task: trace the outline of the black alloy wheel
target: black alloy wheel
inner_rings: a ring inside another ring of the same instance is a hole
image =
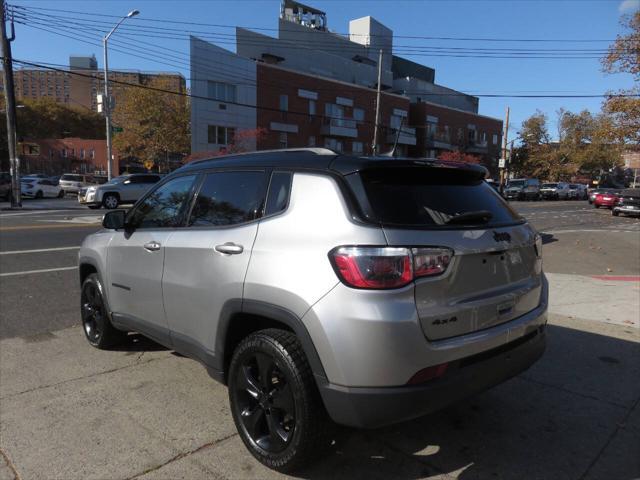
[[[253,333],[240,342],[233,354],[228,377],[230,403],[234,421],[243,443],[255,458],[268,467],[283,472],[291,472],[310,463],[322,454],[330,444],[330,435],[332,424],[324,408],[310,367],[299,340],[292,332],[276,329],[268,329]]]
[[[87,339],[92,346],[102,349],[108,348],[122,341],[126,333],[115,329],[110,322],[108,312],[104,301],[102,287],[98,275],[94,273],[88,276],[83,283],[81,293],[81,316],[83,329]]]
[[[245,358],[237,373],[238,377],[236,384],[237,406],[243,426],[252,442],[265,451],[272,453],[278,453],[283,451],[291,440],[295,429],[295,405],[291,386],[281,368],[277,364],[274,358],[262,352],[254,352]]]

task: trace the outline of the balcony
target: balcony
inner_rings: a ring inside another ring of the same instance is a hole
[[[443,149],[451,149],[451,145],[450,134],[444,131],[440,132],[430,132],[428,131],[425,138],[425,144],[427,147]]]
[[[469,153],[484,154],[488,153],[488,141],[476,141],[470,140],[465,151]]]
[[[416,132],[415,128],[405,127],[401,127],[400,135],[397,135],[398,129],[396,128],[391,128],[387,136],[387,144],[394,144],[396,140],[396,135],[398,138],[398,145],[409,145],[416,146]]]
[[[356,121],[354,119],[344,118],[324,118],[322,127],[321,128],[321,135],[340,137],[357,138],[358,134]]]

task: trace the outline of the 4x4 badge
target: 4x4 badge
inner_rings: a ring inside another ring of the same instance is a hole
[[[496,242],[502,242],[502,241],[506,242],[510,242],[511,240],[511,236],[509,233],[505,232],[498,232],[494,231],[493,233],[493,237]]]

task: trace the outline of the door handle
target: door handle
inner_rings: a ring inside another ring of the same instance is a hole
[[[153,241],[145,244],[144,245],[144,249],[148,251],[156,251],[160,250],[161,246],[161,244],[155,241]]]
[[[243,252],[243,245],[238,245],[232,242],[227,242],[227,243],[215,246],[215,249],[217,252],[225,254],[239,254]]]

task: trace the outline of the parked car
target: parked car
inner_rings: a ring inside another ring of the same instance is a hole
[[[514,199],[519,200],[540,200],[540,183],[538,179],[512,179],[514,180],[509,180],[506,188],[504,192],[504,196],[508,200]]]
[[[5,201],[9,201],[11,198],[11,176],[9,172],[0,172],[0,197]]]
[[[597,193],[594,199],[593,204],[595,208],[599,208],[603,207],[611,209],[618,201],[619,195],[616,193],[607,192],[605,193]]]
[[[593,189],[589,192],[589,196],[588,198],[590,205],[591,203],[592,205],[595,200],[596,195],[600,194],[601,193],[619,193],[620,191],[619,189],[605,188],[599,188],[597,189]]]
[[[38,199],[46,197],[53,197],[62,198],[64,195],[64,191],[47,178],[22,177],[20,182],[21,184],[21,195],[26,198],[30,197]]]
[[[612,207],[612,215],[617,216],[620,214],[625,214],[629,215],[640,216],[640,189],[636,188],[625,189],[621,192],[618,198],[618,202]]]
[[[81,188],[86,187],[97,184],[94,179],[92,175],[84,174],[71,174],[67,173],[62,175],[59,182],[60,187],[65,191],[65,194],[77,194]]]
[[[87,187],[86,192],[78,197],[79,203],[88,205],[91,209],[97,209],[103,206],[108,209],[116,209],[120,204],[134,203],[153,185],[163,177],[158,174],[128,174],[114,178],[110,181],[102,185]]]
[[[563,182],[558,182],[556,183],[544,183],[541,185],[540,192],[541,198],[548,200],[566,200],[569,196],[570,189],[568,184]]]
[[[587,199],[587,193],[586,186],[579,184],[569,184],[569,199],[574,200],[582,200]]]
[[[125,331],[136,331],[204,364],[212,377],[228,385],[231,413],[244,445],[263,464],[281,471],[294,470],[321,453],[329,441],[327,419],[353,427],[378,427],[416,418],[511,378],[533,364],[544,353],[548,285],[542,270],[541,236],[484,181],[484,167],[454,162],[343,156],[322,148],[251,153],[193,162],[172,173],[143,196],[132,209],[106,212],[103,231],[87,236],[79,252],[82,326],[89,344],[106,349],[124,340]]]

